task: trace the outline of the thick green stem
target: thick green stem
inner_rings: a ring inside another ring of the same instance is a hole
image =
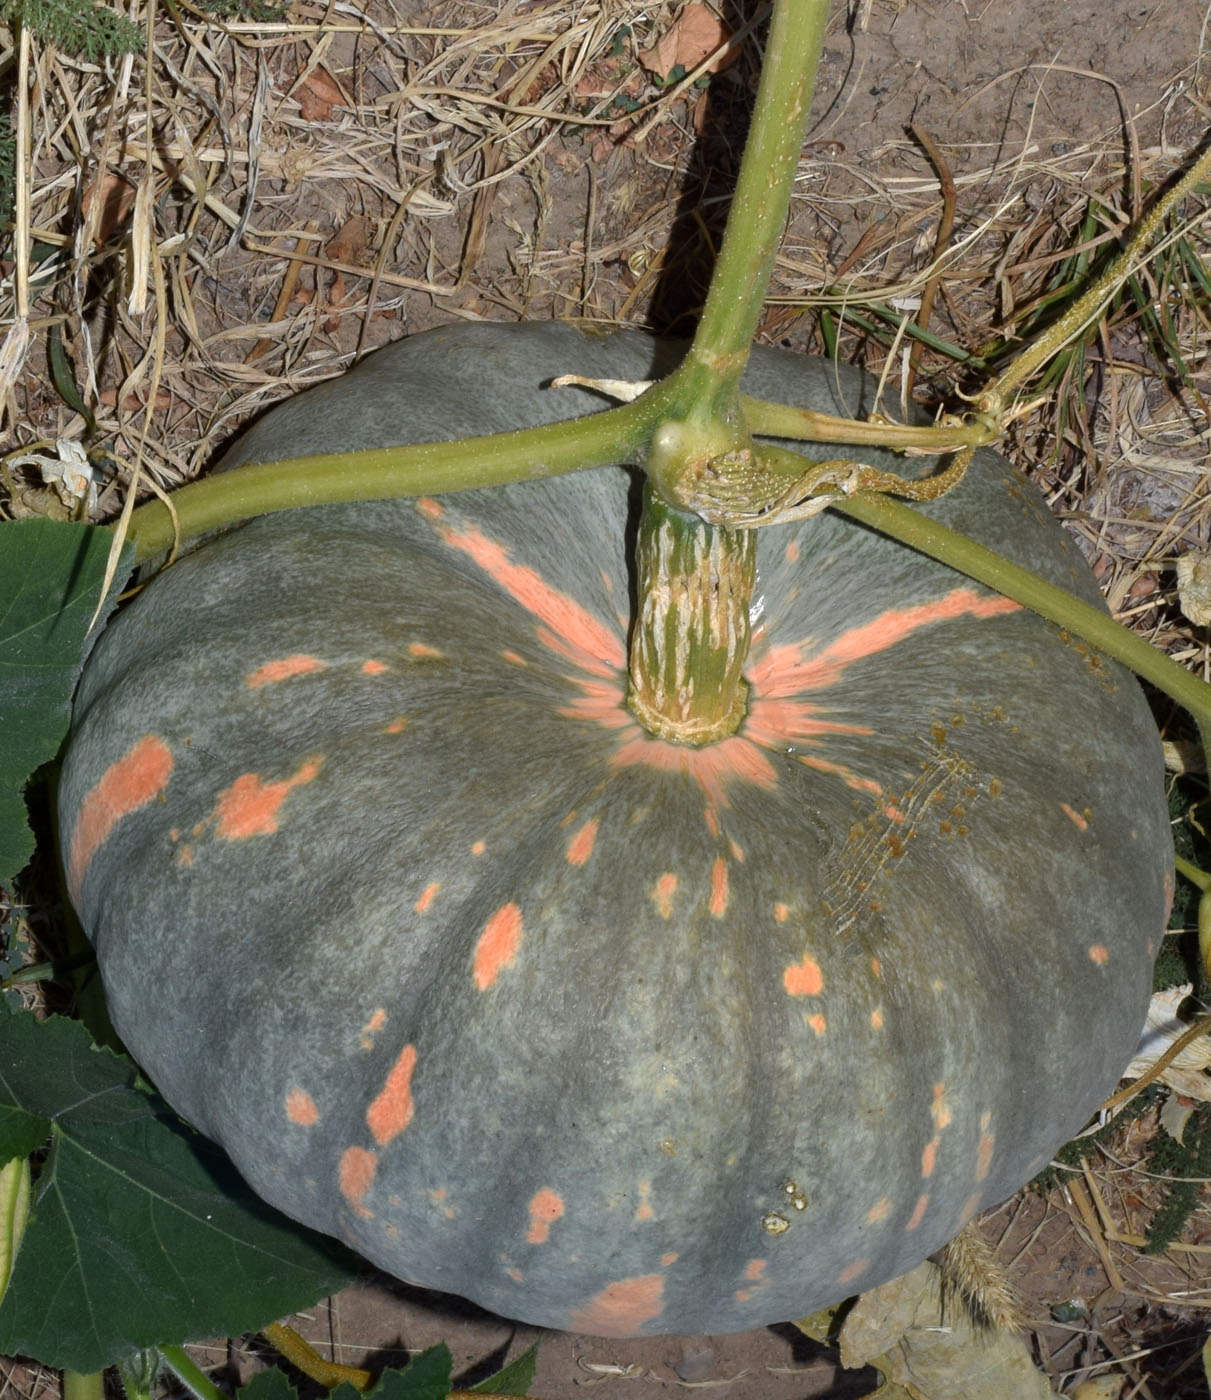
[[[769,30],[759,89],[723,244],[694,341],[682,366],[645,398],[667,410],[652,432],[645,464],[649,480],[637,552],[639,613],[631,637],[629,707],[650,733],[673,742],[703,746],[734,733],[746,711],[747,689],[741,675],[751,641],[749,614],[755,575],[755,548],[744,532],[705,524],[692,506],[702,479],[752,474],[754,445],[740,405],[739,386],[756,330],[786,221],[828,17],[827,0],[776,0]]]
[[[166,552],[178,537],[184,541],[255,515],[283,509],[461,490],[553,476],[587,468],[639,461],[658,410],[655,404],[643,400],[587,417],[484,437],[283,460],[246,466],[189,483],[171,494],[172,511],[158,498],[139,507],[131,517],[129,531],[139,562]]]
[[[1205,872],[1191,862],[1178,855],[1175,855],[1175,865],[1178,872],[1197,886],[1199,890],[1205,892],[1211,889],[1211,873]]]
[[[1068,592],[910,507],[881,495],[858,494],[850,497],[838,496],[830,500],[830,507],[914,548],[999,591],[1095,646],[1098,650],[1119,661],[1188,710],[1198,726],[1205,753],[1211,748],[1211,687],[1156,648],[1121,625],[1099,607],[1072,596]]]
[[[62,1374],[62,1392],[63,1400],[104,1400],[104,1372],[99,1372],[83,1374],[65,1370]]]
[[[223,1392],[179,1345],[164,1345],[159,1348],[161,1360],[175,1375],[197,1400],[227,1400]]]
[[[788,212],[828,19],[828,0],[778,0],[771,19],[755,108],[723,243],[698,328],[685,365],[678,372],[685,417],[702,420],[732,413],[739,382],[757,327]]]
[[[992,444],[1002,435],[999,425],[988,416],[974,415],[962,422],[946,422],[924,426],[874,419],[863,421],[847,419],[795,406],[741,396],[741,405],[749,430],[755,435],[801,441],[812,441],[851,446],[866,445],[930,455]]]
[[[670,506],[648,482],[635,552],[639,608],[631,639],[628,706],[650,734],[674,742],[698,747],[734,734],[746,712],[747,686],[741,675],[751,640],[750,610],[755,579],[756,541],[753,533],[708,525],[698,517]]]

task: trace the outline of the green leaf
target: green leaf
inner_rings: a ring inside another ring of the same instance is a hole
[[[82,663],[84,642],[99,599],[111,537],[109,531],[85,525],[38,520],[24,520],[0,526],[0,883],[18,874],[33,852],[34,840],[27,823],[22,793],[33,771],[56,754],[69,725],[71,694]]]
[[[38,38],[49,41],[75,57],[82,57],[94,62],[127,53],[138,54],[144,46],[143,32],[129,18],[91,0],[4,0],[0,5],[0,19],[26,27]]]
[[[369,1391],[357,1400],[445,1400],[451,1388],[452,1356],[445,1343],[438,1343],[412,1358],[405,1368],[385,1371]],[[340,1387],[329,1399],[336,1400]]]
[[[34,1122],[49,1128],[50,1148],[35,1185],[32,1215],[0,1313],[0,1354],[26,1354],[46,1365],[81,1372],[97,1371],[139,1348],[205,1336],[237,1334],[309,1305],[352,1279],[349,1258],[339,1246],[293,1224],[253,1196],[218,1149],[182,1124],[162,1101],[138,1087],[130,1060],[93,1046],[81,1024],[56,1017],[41,1023],[27,1013],[0,1013],[0,1124],[27,1141]]]
[[[501,1370],[473,1386],[472,1390],[483,1393],[525,1395],[533,1383],[536,1371],[539,1344],[536,1343]]]
[[[58,322],[53,322],[47,327],[46,341],[48,361],[53,384],[66,405],[83,418],[89,441],[96,437],[98,431],[95,417],[79,389],[63,344],[62,331]]]
[[[298,1400],[297,1391],[281,1368],[274,1367],[258,1373],[252,1377],[248,1384],[240,1389],[237,1395],[237,1400]]]

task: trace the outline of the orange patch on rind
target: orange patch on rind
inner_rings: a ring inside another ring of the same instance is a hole
[[[594,818],[587,821],[570,840],[566,853],[567,862],[574,866],[583,866],[592,854],[598,828],[598,819]]]
[[[477,942],[473,963],[473,976],[476,987],[482,991],[492,986],[502,970],[513,962],[520,946],[523,928],[522,914],[517,904],[510,902],[498,909],[487,922]]]
[[[367,1109],[366,1120],[372,1134],[379,1146],[384,1146],[407,1127],[413,1118],[414,1106],[411,1089],[411,1082],[417,1059],[416,1047],[409,1043],[403,1049],[389,1073],[383,1088]]]
[[[317,1107],[311,1096],[298,1086],[293,1086],[286,1095],[286,1114],[289,1121],[299,1126],[311,1127],[318,1122],[319,1116]]]
[[[562,1198],[554,1191],[548,1188],[541,1188],[529,1201],[529,1215],[530,1221],[526,1236],[527,1243],[536,1245],[545,1243],[549,1240],[550,1226],[564,1216],[565,1207]]]
[[[250,689],[257,689],[267,684],[272,684],[325,669],[325,663],[311,655],[300,653],[277,659],[263,665],[245,676],[245,684]]]
[[[364,1199],[373,1183],[377,1165],[376,1155],[373,1151],[359,1147],[349,1147],[341,1156],[338,1168],[339,1189],[352,1210],[362,1218],[370,1218],[371,1214],[364,1204]]]
[[[793,996],[816,996],[822,992],[824,983],[821,969],[810,953],[805,953],[800,962],[789,966],[784,970],[783,979],[786,992]]]
[[[673,900],[678,884],[678,877],[673,872],[665,872],[658,879],[651,892],[651,897],[660,916],[667,920],[671,918],[673,910]]]
[[[286,798],[294,789],[314,780],[321,770],[322,760],[314,757],[304,762],[292,777],[283,780],[267,781],[255,773],[244,773],[220,794],[215,810],[217,835],[226,840],[242,840],[254,836],[274,834],[279,830],[279,812]]]
[[[152,801],[168,782],[174,767],[173,755],[161,738],[149,734],[140,740],[122,757],[110,766],[82,800],[72,836],[67,864],[68,882],[73,902],[78,904],[84,876],[92,857],[105,842],[119,821]]]
[[[650,1274],[617,1281],[606,1286],[590,1300],[571,1314],[566,1330],[605,1336],[623,1337],[637,1334],[658,1317],[663,1307],[662,1299],[664,1280],[661,1274]]]
[[[429,909],[441,887],[440,882],[430,882],[425,888],[414,904],[414,912],[420,914]]]

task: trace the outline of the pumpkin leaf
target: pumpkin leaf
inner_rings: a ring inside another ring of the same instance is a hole
[[[33,852],[34,838],[27,822],[22,793],[34,770],[55,756],[68,727],[70,697],[83,660],[83,647],[98,600],[110,541],[110,532],[81,524],[30,519],[4,524],[0,556],[0,882],[8,881],[22,869]]]
[[[342,1249],[290,1223],[252,1196],[219,1150],[183,1125],[159,1098],[137,1087],[135,1066],[127,1058],[93,1046],[81,1024],[57,1016],[41,1023],[28,1013],[0,1013],[0,1123],[9,1156],[16,1141],[27,1151],[36,1127],[51,1142],[34,1187],[32,1213],[0,1312],[0,1354],[28,1354],[46,1365],[87,1373],[97,1371],[141,1347],[200,1336],[240,1333],[312,1303],[352,1277]]]
[[[527,1394],[534,1380],[537,1366],[538,1344],[536,1343],[499,1371],[470,1388],[478,1393],[523,1395]]]
[[[297,1400],[297,1390],[283,1371],[276,1366],[256,1373],[237,1393],[237,1400]]]
[[[357,1400],[445,1400],[451,1388],[452,1356],[445,1343],[439,1343],[414,1356],[404,1368],[384,1371],[372,1387]],[[332,1393],[331,1400],[336,1400],[342,1387]]]

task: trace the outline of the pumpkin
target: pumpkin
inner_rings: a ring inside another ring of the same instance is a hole
[[[290,1216],[343,1239],[390,1274],[535,1324],[605,1335],[726,1332],[797,1317],[904,1272],[1036,1173],[1110,1090],[1137,1042],[1168,899],[1171,854],[1159,741],[1134,678],[1034,615],[889,540],[831,514],[759,531],[748,710],[737,734],[697,749],[650,737],[623,704],[637,481],[618,467],[490,490],[277,513],[214,536],[153,580],[104,632],[83,672],[60,784],[61,831],[72,898],[98,954],[115,1027],[176,1111],[224,1146],[255,1190]],[[263,417],[224,463],[488,432],[601,408],[592,392],[541,387],[560,372],[637,379],[671,367],[679,352],[636,331],[589,338],[565,324],[470,325],[410,337]],[[1035,492],[996,454],[980,452],[961,487],[928,510],[1089,600],[1095,581]],[[872,383],[851,368],[758,348],[745,391],[852,416],[872,411]],[[902,460],[864,449],[861,459],[902,471]]]

